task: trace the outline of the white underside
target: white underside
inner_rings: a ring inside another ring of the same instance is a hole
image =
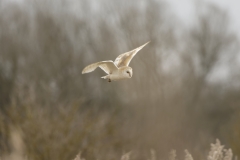
[[[131,77],[119,74],[111,74],[107,75],[100,78],[106,79],[110,79],[111,81],[115,81],[124,79],[128,79]]]

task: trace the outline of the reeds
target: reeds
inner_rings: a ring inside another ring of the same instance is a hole
[[[8,155],[6,155],[2,157],[0,155],[0,160],[29,160],[29,159],[25,152],[25,146],[22,138],[22,134],[19,130],[13,129],[11,132],[11,144],[12,152]],[[224,149],[224,145],[221,145],[220,140],[219,141],[217,138],[216,143],[212,143],[211,146],[210,150],[207,156],[206,157],[207,160],[233,160],[233,154],[231,149]],[[151,148],[149,158],[146,159],[149,160],[155,160],[162,159],[161,157],[157,157],[156,155],[156,151],[152,149]],[[121,156],[120,160],[131,160],[131,155],[134,154],[136,154],[132,151],[126,153]],[[177,160],[177,155],[175,150],[172,150],[169,154],[169,160]],[[194,159],[187,149],[186,151],[185,149],[185,156],[184,160],[194,160]],[[85,160],[85,158],[82,158],[81,153],[80,151],[73,160]],[[234,160],[238,160],[236,156]]]

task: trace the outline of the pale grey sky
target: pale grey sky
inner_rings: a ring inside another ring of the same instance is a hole
[[[186,23],[191,23],[194,15],[194,11],[195,7],[194,4],[197,2],[204,2],[202,1],[213,3],[228,11],[230,19],[231,19],[232,27],[239,32],[239,36],[240,34],[240,30],[237,28],[240,28],[240,0],[164,0],[168,3],[169,3],[171,8],[175,14],[179,16],[178,17]],[[8,0],[8,2],[21,2],[24,0]]]
[[[183,24],[187,26],[192,24],[194,16],[195,16],[196,4],[201,4],[201,2],[207,2],[215,4],[221,8],[227,11],[228,14],[230,19],[230,23],[231,23],[230,27],[240,38],[240,0],[180,0],[166,0],[170,5],[171,9],[176,16],[183,22]],[[225,82],[230,79],[229,78],[230,69],[232,69],[228,67],[230,66],[222,65],[220,66],[214,70],[214,74],[212,77],[212,81]],[[239,56],[236,60],[240,65],[240,54]]]
[[[203,1],[212,3],[217,5],[224,9],[228,12],[232,26],[231,26],[234,30],[238,32],[238,35],[240,35],[240,29],[239,31],[240,25],[240,0],[180,0],[167,0],[167,1],[170,5],[171,8],[181,20],[187,24],[192,22],[192,19],[194,15],[195,4],[197,1],[199,2]]]

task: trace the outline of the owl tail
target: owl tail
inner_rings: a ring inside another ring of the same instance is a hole
[[[109,78],[107,76],[104,76],[100,78],[107,79]]]
[[[111,80],[108,74],[107,76],[104,76],[100,78],[107,79],[109,83],[110,81],[111,83]]]

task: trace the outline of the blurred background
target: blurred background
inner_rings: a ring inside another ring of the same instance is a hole
[[[228,147],[232,148],[234,154],[240,156],[240,52],[238,22],[233,8],[224,6],[216,1],[200,1],[134,0],[130,1],[104,0],[9,0],[0,0],[0,156],[7,156],[17,149],[29,159],[40,160],[56,159],[60,160],[73,159],[80,150],[86,160],[97,159],[118,159],[123,154],[130,151],[134,152],[132,159],[147,159],[151,149],[155,150],[157,157],[165,158],[172,149],[176,149],[181,158],[184,149],[188,149],[197,160],[205,158],[212,142],[217,138]],[[94,62],[105,60],[113,60],[120,54],[133,49],[147,42],[151,41],[132,61],[130,65],[134,71],[132,79],[109,83],[99,77],[106,75],[101,69],[97,69],[94,73],[82,75],[81,71],[87,65]],[[238,6],[237,1],[228,1],[233,6]]]

